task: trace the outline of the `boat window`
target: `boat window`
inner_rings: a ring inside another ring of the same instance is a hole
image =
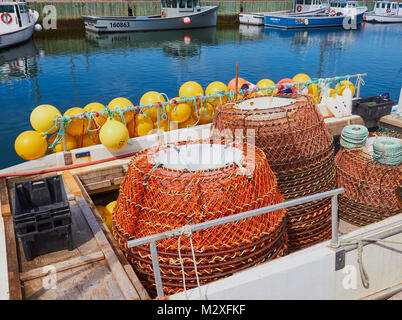
[[[179,0],[179,8],[185,8],[185,0]]]
[[[382,8],[385,8],[385,3],[382,3]]]
[[[167,6],[167,2],[166,4],[167,1],[166,0],[162,0],[161,3],[162,8],[166,8]]]
[[[311,5],[311,1],[313,0],[305,0],[305,5]]]
[[[167,0],[166,3],[168,8],[171,8],[172,5],[171,0]]]
[[[389,2],[387,5],[387,8],[391,8],[391,4]]]
[[[26,13],[27,11],[26,6],[22,4],[19,4],[19,7],[20,13]]]
[[[298,4],[303,5],[304,1],[302,0],[296,0],[296,4]]]
[[[177,8],[177,0],[172,0],[172,8]]]
[[[346,7],[346,3],[341,3],[341,8],[345,8]]]
[[[187,8],[192,8],[193,2],[192,0],[187,0]]]
[[[0,8],[0,13],[6,12],[9,13],[14,13],[14,6],[12,5],[1,5]]]
[[[193,2],[193,6],[196,7],[198,6],[198,0],[194,0]]]

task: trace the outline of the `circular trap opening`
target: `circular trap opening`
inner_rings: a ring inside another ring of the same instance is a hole
[[[205,170],[209,170],[221,168],[233,163],[239,163],[243,156],[243,152],[239,149],[231,146],[219,144],[186,144],[188,145],[174,146],[157,152],[154,156],[154,161],[169,169],[176,170],[187,170],[192,171]]]

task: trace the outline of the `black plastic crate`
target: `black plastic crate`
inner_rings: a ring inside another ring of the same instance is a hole
[[[14,183],[13,188],[13,214],[15,230],[17,237],[21,239],[26,259],[31,260],[34,255],[32,248],[36,242],[46,244],[44,247],[48,247],[47,253],[61,248],[53,248],[42,240],[43,237],[51,237],[52,233],[64,239],[65,246],[72,250],[71,229],[72,220],[69,204],[61,175],[57,175],[51,177]],[[41,246],[36,245],[37,249]]]
[[[394,100],[385,97],[378,95],[380,96],[375,96],[353,100],[352,109],[352,114],[359,115],[366,120],[378,119],[391,113],[392,108],[395,102]]]

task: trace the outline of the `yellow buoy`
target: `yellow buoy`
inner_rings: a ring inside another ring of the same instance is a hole
[[[111,111],[115,111],[117,107],[121,110],[126,107],[134,106],[133,105],[133,103],[128,99],[122,97],[118,97],[109,102],[108,106]],[[128,111],[124,113],[124,119],[126,123],[130,122],[134,117],[134,112],[132,111]],[[113,118],[119,121],[121,120],[121,117],[118,113],[114,114]],[[108,117],[107,111],[104,116]]]
[[[92,145],[96,145],[95,141],[87,134],[83,136],[80,136],[76,137],[77,145],[78,148],[92,146]]]
[[[78,146],[76,138],[68,134],[65,134],[66,145],[67,151],[77,148]],[[63,142],[63,140],[61,140],[54,146],[53,150],[50,150],[49,148],[49,152],[52,153],[60,152],[64,151]],[[48,147],[50,147],[53,143],[55,140],[57,136],[57,133],[55,133],[49,138],[48,143]]]
[[[165,102],[166,101],[163,95],[162,96],[159,92],[153,91],[148,91],[150,92],[146,92],[141,98],[140,101],[140,105],[149,105],[161,102]],[[149,108],[145,108],[144,107],[143,112],[148,114],[148,115],[152,120],[153,122],[157,121],[157,107],[155,106],[153,107]],[[160,112],[161,114],[162,112],[162,107]]]
[[[134,119],[128,123],[126,123],[126,127],[127,127],[129,133],[129,137],[131,138],[135,137],[135,123]]]
[[[41,135],[39,132],[31,130],[22,132],[16,139],[14,145],[16,153],[25,160],[33,160],[41,157],[46,154],[47,146],[46,137]]]
[[[110,216],[104,216],[102,220],[104,221],[107,227],[111,232],[112,230],[112,217]]]
[[[108,203],[105,208],[105,216],[112,216],[113,211],[117,202],[118,201],[113,201],[109,203]]]
[[[184,97],[184,96],[188,98],[190,97],[204,95],[204,91],[202,87],[199,83],[192,81],[187,81],[189,82],[185,82],[180,88],[179,91],[179,95],[180,97]]]
[[[274,86],[276,85],[272,80],[268,79],[261,79],[257,84],[258,87],[261,88],[265,88],[270,86]],[[277,89],[273,89],[269,90],[263,90],[259,92],[264,95],[275,93],[277,92]]]
[[[340,96],[342,96],[344,90],[348,87],[348,82],[349,84],[349,89],[350,89],[352,93],[352,97],[354,96],[355,92],[355,87],[352,82],[346,80],[342,80],[340,84],[339,83],[336,85],[334,90],[338,92],[336,93]]]
[[[169,121],[167,120],[160,120],[160,129],[164,132],[169,131],[169,125],[168,127]],[[155,122],[153,124],[154,129],[157,129],[158,128],[158,124],[159,123]]]
[[[208,103],[205,104],[207,105],[204,105],[196,111],[198,111],[198,113],[195,113],[194,111],[194,118],[199,119],[198,124],[205,124],[210,123],[213,117],[214,111],[214,107],[212,104]]]
[[[99,213],[103,219],[104,215],[105,216],[106,207],[102,205],[97,205],[96,208]]]
[[[148,134],[149,134],[149,132],[153,130],[154,126],[152,119],[148,116],[146,116],[143,114],[137,114],[136,117],[136,123],[135,130],[136,136],[144,136]]]
[[[318,87],[317,84],[314,83],[308,86],[308,94],[311,96],[316,97],[318,91]]]
[[[94,117],[96,123],[92,120],[89,126],[90,130],[94,130],[97,129],[103,125],[106,121],[107,116],[107,112],[105,110],[105,116],[100,115]],[[103,104],[95,102],[91,103],[90,103],[85,106],[84,109],[87,112],[98,112],[98,113],[102,110],[106,109],[106,108]],[[99,126],[99,127],[95,124],[97,123]]]
[[[208,85],[205,91],[205,95],[210,95],[218,93],[226,93],[229,91],[227,85],[222,82],[218,81],[214,81]],[[228,96],[224,96],[220,98],[212,98],[207,100],[208,102],[214,106],[216,106],[222,103],[223,104],[227,102],[228,100]]]
[[[123,123],[114,119],[107,119],[106,123],[102,127],[100,131],[99,137],[102,144],[106,147],[113,150],[119,149],[126,145],[129,137],[129,133],[127,129]]]
[[[61,117],[61,113],[58,109],[51,105],[40,105],[34,109],[31,113],[30,118],[30,122],[34,130],[41,132],[46,132],[51,129],[53,129],[47,133],[54,133],[59,127],[59,123],[55,125],[54,119]]]
[[[187,121],[183,122],[178,124],[179,129],[184,128],[190,127],[195,125],[197,122],[197,121],[192,114]]]
[[[67,133],[73,136],[79,136],[87,133],[87,120],[85,119],[73,119],[69,121],[68,121],[66,125],[67,127]],[[85,112],[84,108],[74,107],[69,109],[64,113],[64,116],[71,116],[81,114]]]
[[[167,105],[167,111],[170,117],[170,121],[175,121],[181,123],[187,121],[190,116],[192,112],[192,109],[190,105],[186,103],[181,103],[177,104]],[[175,98],[176,101],[180,98]]]
[[[303,73],[300,73],[296,75],[291,79],[296,83],[301,82],[305,82],[311,80],[311,79],[307,74]]]

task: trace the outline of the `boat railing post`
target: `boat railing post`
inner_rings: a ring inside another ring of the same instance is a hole
[[[332,229],[331,246],[334,247],[338,246],[339,242],[338,235],[338,195],[334,195],[331,199],[331,215],[332,215],[331,219],[332,225]]]
[[[159,299],[163,299],[164,295],[162,284],[161,275],[159,265],[157,250],[156,245],[154,241],[151,241],[150,244],[151,257],[153,268],[155,278],[155,282],[157,291],[157,295]]]
[[[361,77],[359,76],[357,80],[357,86],[356,95],[356,99],[359,99],[360,97],[360,91],[361,81]]]

